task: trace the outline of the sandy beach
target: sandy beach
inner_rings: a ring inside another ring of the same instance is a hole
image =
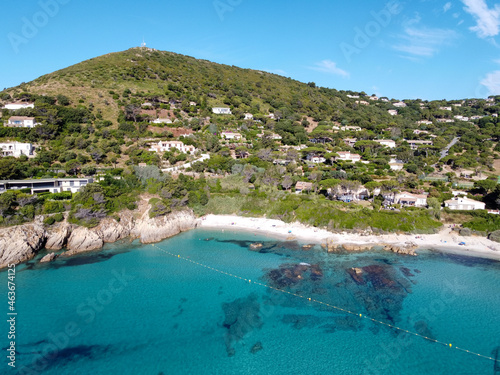
[[[328,242],[339,244],[370,245],[374,246],[383,244],[396,245],[415,244],[420,249],[433,250],[494,259],[500,260],[500,244],[482,237],[472,236],[461,236],[446,226],[437,234],[418,235],[402,234],[374,235],[365,235],[349,233],[335,233],[298,223],[287,223],[277,220],[262,218],[253,218],[228,215],[207,215],[202,218],[199,227],[207,229],[245,231],[286,239],[294,239],[309,243],[320,244]],[[466,245],[459,245],[462,241]]]

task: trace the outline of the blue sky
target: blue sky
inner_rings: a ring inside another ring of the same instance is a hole
[[[457,99],[500,94],[500,2],[489,0],[415,0],[411,1],[395,0],[382,1],[356,0],[347,1],[329,0],[303,1],[236,0],[142,1],[122,0],[118,2],[87,0],[58,0],[22,1],[4,0],[0,39],[0,89],[27,82],[40,76],[90,58],[140,45],[143,37],[149,47],[175,52],[226,64],[272,72],[305,82],[315,81],[317,85],[344,90],[353,90],[400,99]]]

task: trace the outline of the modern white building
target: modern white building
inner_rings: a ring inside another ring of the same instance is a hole
[[[420,146],[426,145],[431,146],[433,145],[433,141],[419,140],[406,140],[406,141],[410,146],[412,150],[416,150]]]
[[[390,140],[384,139],[382,140],[375,140],[375,142],[379,143],[384,146],[390,148],[395,148],[396,146],[396,142],[394,140]]]
[[[156,120],[152,121],[152,123],[157,124],[166,124],[164,123],[171,124],[172,122],[172,120],[168,118],[157,118]]]
[[[452,210],[484,210],[486,205],[485,203],[463,197],[456,197],[451,199],[444,202],[446,207]]]
[[[10,127],[15,127],[32,128],[37,125],[39,125],[39,124],[35,122],[35,118],[33,117],[19,116],[11,116],[8,120],[7,126]]]
[[[5,143],[0,143],[0,151],[2,156],[5,157],[9,156],[18,157],[22,155],[30,156],[33,155],[34,148],[32,144],[28,143],[12,142]]]
[[[229,108],[214,107],[213,109],[212,107],[212,111],[214,114],[231,115],[232,113],[230,108]]]
[[[340,151],[336,153],[339,155],[335,160],[338,161],[347,161],[356,162],[361,161],[361,157],[359,154],[355,154],[348,151]]]
[[[398,115],[398,111],[396,110],[388,110],[388,113],[393,116]]]
[[[225,139],[232,140],[239,140],[243,138],[241,134],[239,133],[227,131],[221,133],[221,137]]]
[[[399,102],[393,103],[394,106],[399,108],[403,108],[407,106],[407,104],[401,101]]]
[[[357,132],[362,131],[362,128],[358,126],[343,126],[339,128],[341,129],[339,130],[346,131],[352,131]]]
[[[69,191],[75,193],[88,184],[93,182],[93,178],[71,178],[67,179],[44,179],[22,180],[4,180],[0,181],[0,194],[8,190],[31,189],[31,194],[46,192],[57,193],[65,191]]]
[[[253,114],[249,113],[245,113],[244,118],[244,120],[253,120],[254,117]]]
[[[417,124],[432,125],[432,121],[426,120],[420,120],[422,121],[417,121]]]
[[[14,110],[29,108],[34,108],[34,103],[20,102],[15,102],[13,103],[9,103],[4,106],[3,109]]]
[[[194,153],[196,150],[194,146],[190,145],[185,145],[183,142],[179,141],[161,141],[151,147],[149,151],[158,152],[167,152],[174,148],[183,153],[188,153],[186,152]]]
[[[314,163],[323,163],[327,160],[322,156],[312,154],[308,154],[306,159]]]

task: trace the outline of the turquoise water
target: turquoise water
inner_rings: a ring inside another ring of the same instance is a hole
[[[303,295],[303,299],[244,281],[164,253],[149,245],[125,243],[108,246],[102,251],[41,265],[34,261],[17,267],[16,288],[16,371],[9,368],[4,354],[0,373],[43,374],[407,374],[494,374],[495,362],[413,336],[306,299],[311,298],[488,356],[500,345],[500,262],[428,252],[414,258],[383,252],[344,255],[328,254],[318,246],[305,250],[296,242],[282,242],[248,233],[204,231],[199,229],[181,234],[156,246],[190,260],[279,289]],[[7,295],[7,273],[2,271],[1,296]],[[2,347],[6,354],[8,325],[3,326]],[[264,243],[260,251],[250,251],[248,245],[256,241]],[[361,276],[350,270],[352,266],[362,269]],[[4,311],[8,306],[4,296]]]

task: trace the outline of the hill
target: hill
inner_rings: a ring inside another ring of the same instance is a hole
[[[128,104],[156,103],[172,100],[179,101],[183,109],[189,110],[189,102],[196,102],[199,109],[221,106],[230,106],[237,118],[247,111],[257,116],[279,111],[283,116],[306,117],[316,120],[347,121],[356,120],[356,110],[359,106],[346,96],[353,92],[341,92],[334,89],[319,88],[313,83],[306,84],[271,73],[218,64],[173,53],[144,48],[133,48],[122,52],[112,53],[91,59],[58,71],[39,77],[33,81],[3,91],[13,97],[24,92],[29,92],[34,94],[56,96],[62,94],[68,97],[72,104],[90,107],[95,114],[101,114],[103,119],[116,123],[121,109]],[[391,106],[380,102],[380,105],[362,109],[369,118],[358,118],[356,122],[366,124],[394,121],[386,111]]]

